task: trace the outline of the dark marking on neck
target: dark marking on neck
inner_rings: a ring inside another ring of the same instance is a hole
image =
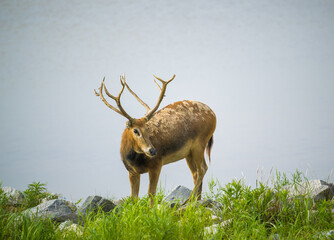
[[[143,173],[147,171],[148,163],[148,158],[145,154],[137,153],[132,149],[127,153],[126,158],[126,162],[133,167],[140,173]]]

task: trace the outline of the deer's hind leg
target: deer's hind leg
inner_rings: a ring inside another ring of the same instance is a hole
[[[187,163],[191,171],[193,178],[194,184],[194,188],[191,194],[191,195],[195,197],[199,200],[201,199],[201,196],[203,181],[204,176],[208,168],[205,160],[204,153],[204,149],[200,148],[201,149],[193,149],[189,155],[186,158]]]

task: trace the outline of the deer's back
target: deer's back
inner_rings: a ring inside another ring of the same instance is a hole
[[[200,102],[186,100],[184,101],[176,102],[169,105],[157,112],[147,124],[148,128],[149,128],[150,140],[157,150],[159,157],[163,157],[172,153],[174,153],[183,148],[187,145],[191,145],[193,143],[200,144],[204,148],[215,130],[216,122],[216,118],[214,112],[206,105]],[[187,152],[187,149],[183,150]]]

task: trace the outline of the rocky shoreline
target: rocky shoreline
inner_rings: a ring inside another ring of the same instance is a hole
[[[60,223],[59,230],[64,231],[67,229],[75,230],[79,235],[83,226],[83,220],[89,213],[101,210],[104,212],[109,212],[116,208],[117,204],[121,204],[121,201],[113,201],[96,195],[94,196],[88,196],[80,207],[78,207],[72,202],[60,199],[44,200],[38,205],[32,208],[25,210],[22,214],[27,214],[32,217],[43,218],[50,218],[55,222]],[[334,184],[319,180],[311,180],[303,183],[286,186],[284,188],[288,193],[290,198],[296,198],[307,195],[314,201],[325,200],[329,200],[334,201]],[[223,205],[210,199],[206,199],[195,202],[200,205],[212,213],[213,225],[206,227],[205,232],[216,232],[219,226],[225,226],[232,223],[233,219],[222,221],[219,213]],[[183,202],[190,196],[191,190],[183,186],[178,186],[169,194],[163,200],[172,207],[176,207],[179,214],[181,214],[186,209],[187,205],[179,205]],[[17,206],[23,202],[24,194],[20,191],[10,187],[2,187],[3,192],[6,194],[10,205]],[[334,238],[334,231],[332,230],[324,234]],[[332,213],[334,214],[334,209],[332,209]],[[278,235],[275,239],[279,239]]]

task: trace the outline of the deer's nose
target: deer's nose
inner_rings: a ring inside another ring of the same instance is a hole
[[[157,153],[155,148],[151,148],[150,147],[149,152],[151,156],[155,156],[156,154]]]

